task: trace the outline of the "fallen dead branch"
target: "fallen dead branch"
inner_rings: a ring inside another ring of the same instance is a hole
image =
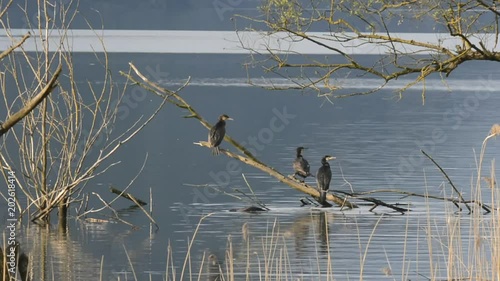
[[[135,204],[143,206],[148,204],[147,203],[141,200],[136,198],[131,194],[127,192],[123,191],[121,191],[111,186],[110,185],[110,190],[111,192],[120,196],[126,199],[131,201]]]
[[[335,191],[346,195],[351,198],[354,198],[358,200],[369,202],[373,203],[373,207],[369,210],[372,211],[379,206],[387,207],[388,208],[401,213],[403,214],[407,212],[411,211],[411,209],[403,208],[396,205],[398,204],[389,204],[382,201],[378,199],[371,197],[362,197],[351,193],[340,191]]]
[[[103,199],[102,198],[98,193],[92,192],[93,195],[97,196],[97,197],[104,205],[104,206],[112,211],[114,215],[114,219],[115,219],[131,227],[133,228],[131,229],[138,229],[140,228],[136,226],[129,222],[122,219],[119,215],[117,211],[113,208],[111,206],[108,202]],[[92,211],[88,211],[85,213],[97,212],[101,210],[100,208],[99,210]]]
[[[478,205],[480,207],[487,213],[491,212],[492,207],[476,200],[465,200],[454,198],[445,197],[426,194],[422,194],[411,192],[395,189],[378,189],[364,192],[355,192],[351,193],[338,190],[331,190],[331,192],[341,193],[346,195],[347,197],[358,200],[366,201],[374,203],[372,197],[363,197],[370,194],[381,193],[393,193],[405,195],[401,199],[408,197],[419,197],[439,200],[453,203],[457,207],[459,211],[463,211],[459,204],[461,203],[474,204]],[[388,204],[394,207],[397,207],[398,204]],[[388,207],[388,206],[382,204],[378,204],[380,205]],[[391,208],[396,210],[397,208]],[[412,211],[409,208],[408,211]]]
[[[145,210],[142,206],[146,205],[148,204],[141,200],[136,198],[132,195],[131,194],[124,191],[121,191],[115,188],[111,187],[110,186],[110,191],[113,193],[118,195],[131,201],[144,212],[144,213],[156,227],[158,230],[159,228],[159,227],[155,220],[152,217],[149,212]]]
[[[226,134],[224,138],[225,141],[237,149],[241,154],[232,152],[224,149],[220,149],[220,153],[263,171],[283,183],[298,191],[302,192],[316,198],[319,198],[320,194],[316,188],[307,184],[298,182],[291,177],[285,176],[273,168],[265,164],[259,160],[243,146]],[[139,78],[134,77],[128,73],[120,72],[120,73],[134,83],[159,96],[180,108],[188,110],[190,114],[185,118],[196,118],[205,128],[210,129],[211,125],[188,103],[179,95],[177,93],[162,87],[146,78],[131,62],[129,64],[132,70]],[[333,202],[338,205],[350,208],[356,208],[356,205],[337,195],[332,194],[328,194],[326,199]],[[194,143],[196,144],[208,148],[209,144],[204,141]]]

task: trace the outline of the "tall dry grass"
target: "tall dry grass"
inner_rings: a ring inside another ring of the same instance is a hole
[[[482,202],[485,189],[491,195],[491,213],[486,213],[479,205],[473,205],[473,213],[459,212],[450,204],[444,205],[443,217],[436,217],[429,206],[422,222],[408,213],[403,236],[408,237],[408,227],[413,223],[419,223],[419,238],[428,245],[426,254],[408,252],[408,246],[406,238],[403,247],[403,268],[400,274],[393,272],[390,263],[392,257],[386,255],[388,267],[382,269],[390,280],[409,280],[411,276],[416,274],[423,280],[500,280],[500,212],[498,208],[500,196],[495,179],[495,160],[491,161],[488,169],[493,185],[483,185],[481,180],[487,143],[500,133],[500,125],[495,124],[483,143],[477,165],[477,174],[472,178],[469,192],[474,200]],[[243,265],[237,264],[237,260],[241,262],[241,256],[235,256],[233,240],[229,235],[225,258],[218,265],[217,272],[203,270],[207,263],[208,252],[202,256],[201,266],[194,275],[188,275],[189,280],[342,280],[346,278],[338,273],[334,274],[333,266],[341,257],[332,252],[329,238],[327,238],[328,249],[325,264],[318,261],[325,258],[324,252],[320,252],[316,244],[317,263],[311,266],[318,273],[313,277],[305,277],[298,273],[296,268],[292,268],[293,261],[288,251],[289,237],[280,230],[279,222],[275,220],[269,227],[267,232],[258,239],[261,245],[260,250],[250,245],[248,224],[243,225],[242,235],[245,247],[243,258]],[[363,273],[367,264],[367,254],[372,244],[371,240],[384,216],[380,216],[369,237],[360,237],[360,229],[357,230],[358,239],[368,241],[364,247],[359,242],[359,280],[368,280]],[[173,259],[172,247],[168,247],[166,272],[167,280],[187,280],[185,275],[177,277]],[[193,264],[189,246],[183,269],[185,271],[186,264]],[[190,242],[194,240],[199,229],[199,224]],[[328,225],[324,228],[316,231],[328,231]],[[208,259],[208,263],[213,263],[214,257]]]

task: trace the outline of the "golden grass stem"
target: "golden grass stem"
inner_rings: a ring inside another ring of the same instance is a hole
[[[202,272],[204,267],[206,258],[207,258],[206,256],[206,252],[203,252],[202,259],[198,274],[198,278],[197,281],[201,281]],[[208,266],[210,266],[209,264]]]
[[[360,280],[363,280],[363,276],[364,268],[369,247],[371,243],[371,241],[374,236],[376,230],[380,222],[384,216],[385,215],[381,215],[378,219],[371,232],[366,245],[364,251],[361,261],[360,270]]]
[[[137,281],[138,280],[136,274],[131,260],[127,250],[124,244],[122,244],[123,247],[128,261],[135,280]]]
[[[193,234],[193,236],[190,240],[188,245],[188,249],[187,250],[186,255],[182,269],[181,273],[180,280],[184,280],[184,274],[188,261],[189,258],[190,260],[190,255],[192,246],[202,222],[207,218],[214,214],[215,213],[210,213],[208,214],[203,216],[199,221]]]
[[[102,281],[103,279],[103,271],[104,259],[104,255],[101,256],[100,271],[100,276],[99,280]]]

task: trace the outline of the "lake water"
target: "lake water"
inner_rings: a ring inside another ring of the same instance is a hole
[[[209,150],[192,144],[206,138],[207,131],[195,120],[180,118],[186,113],[169,104],[138,137],[122,148],[113,159],[122,162],[91,183],[86,192],[99,191],[106,201],[114,198],[107,190],[109,185],[123,189],[138,172],[147,156],[145,167],[128,191],[144,200],[148,200],[151,188],[154,200],[153,215],[160,229],[152,232],[147,217],[122,199],[114,204],[122,218],[140,227],[134,230],[119,222],[97,223],[71,220],[68,235],[24,223],[18,238],[33,256],[36,280],[97,280],[102,275],[104,280],[135,280],[162,280],[172,280],[172,265],[175,269],[176,281],[180,278],[189,242],[202,216],[212,214],[200,223],[183,279],[191,272],[194,280],[198,280],[198,271],[203,267],[201,280],[212,280],[215,274],[206,269],[207,260],[201,265],[203,253],[216,255],[225,273],[230,263],[224,260],[230,240],[236,280],[245,280],[248,262],[249,280],[259,280],[259,276],[266,276],[271,280],[326,280],[327,274],[338,280],[359,279],[360,274],[367,280],[426,280],[421,276],[447,277],[445,265],[450,258],[445,248],[457,239],[461,249],[456,255],[466,261],[474,241],[470,226],[472,215],[457,212],[451,204],[414,197],[405,198],[399,193],[376,193],[371,195],[387,202],[407,204],[413,210],[405,215],[394,214],[383,208],[370,212],[370,205],[351,210],[299,207],[302,194],[251,167],[239,164],[228,170],[229,159],[224,156],[212,156]],[[296,146],[308,147],[304,154],[315,172],[323,155],[330,154],[338,158],[332,162],[333,177],[331,190],[363,192],[379,189],[392,189],[438,196],[454,196],[450,187],[436,167],[418,151],[423,148],[442,166],[466,198],[470,198],[476,172],[476,162],[482,143],[492,124],[499,121],[498,106],[500,99],[495,90],[500,72],[490,64],[472,64],[448,81],[449,91],[437,80],[428,81],[426,101],[423,106],[420,88],[406,92],[401,100],[394,92],[397,84],[374,95],[335,100],[332,104],[314,94],[290,91],[272,92],[244,84],[246,71],[240,65],[246,56],[234,55],[113,54],[110,58],[112,71],[127,70],[127,63],[132,60],[140,70],[157,70],[159,83],[172,89],[190,74],[193,83],[181,95],[206,118],[213,123],[219,114],[226,113],[236,120],[228,122],[227,131],[230,136],[256,150],[259,159],[285,174],[290,174]],[[272,210],[262,214],[250,214],[227,211],[250,205],[206,187],[194,187],[190,185],[215,185],[228,192],[237,189],[250,193],[241,174],[246,177],[257,197]],[[158,97],[131,89],[127,94],[131,101],[117,129],[130,123],[160,102]],[[96,85],[100,84],[90,53],[74,54],[82,83],[88,78]],[[357,79],[339,79],[346,93],[365,89],[370,80]],[[499,144],[494,139],[488,146],[484,174],[489,168],[491,159],[499,156]],[[491,191],[483,183],[482,201],[491,205]],[[92,207],[102,206],[98,200],[90,195]],[[481,219],[486,226],[494,217],[487,215]],[[458,238],[448,232],[459,229]],[[102,213],[88,217],[105,218]],[[124,79],[116,75],[117,82],[124,83]],[[172,258],[167,256],[170,244]],[[224,142],[221,147],[232,149]]]
[[[300,207],[303,195],[254,168],[233,161],[222,155],[212,156],[209,150],[192,144],[206,139],[207,131],[195,120],[181,118],[187,113],[169,104],[146,129],[117,153],[112,160],[122,162],[89,184],[85,191],[90,197],[90,207],[101,207],[101,202],[89,192],[99,192],[107,202],[115,197],[108,192],[109,185],[124,189],[145,164],[144,169],[127,191],[147,202],[151,190],[153,197],[153,216],[160,229],[154,230],[144,213],[124,200],[119,200],[113,205],[123,219],[139,227],[135,229],[115,221],[101,223],[70,219],[69,233],[60,235],[55,228],[46,229],[24,222],[18,233],[18,239],[32,256],[35,280],[99,280],[174,280],[189,280],[213,280],[217,274],[207,263],[209,254],[216,256],[225,275],[232,268],[236,280],[326,280],[350,280],[362,277],[366,280],[427,280],[447,277],[446,263],[457,258],[472,263],[478,236],[483,237],[484,252],[488,254],[493,231],[489,231],[495,216],[460,212],[450,203],[386,192],[369,195],[390,203],[400,203],[413,210],[403,216],[380,207],[370,212],[371,205],[349,210]],[[338,158],[331,163],[333,175],[331,190],[362,192],[385,189],[449,197],[456,196],[440,172],[419,150],[424,149],[440,164],[467,199],[481,198],[486,204],[492,204],[492,192],[484,181],[480,193],[474,189],[478,155],[492,125],[500,120],[498,91],[500,71],[495,64],[483,62],[469,63],[452,74],[446,85],[435,76],[426,82],[426,101],[422,106],[421,85],[404,93],[401,100],[395,91],[410,80],[396,81],[377,94],[329,101],[315,94],[292,91],[271,91],[248,85],[246,71],[241,64],[249,59],[246,54],[154,54],[110,53],[110,68],[118,85],[124,86],[125,80],[117,71],[128,71],[128,62],[133,61],[138,68],[163,86],[174,89],[191,75],[191,84],[180,94],[212,124],[222,112],[234,118],[227,126],[227,134],[254,150],[259,159],[284,174],[291,174],[296,146],[309,147],[304,153],[315,173],[324,154],[331,154]],[[132,87],[127,93],[128,101],[123,107],[116,130],[122,130],[160,103],[159,97]],[[79,85],[83,86],[89,81],[96,86],[101,85],[102,73],[92,54],[74,53]],[[230,211],[251,205],[213,190],[211,186],[241,196],[235,189],[250,193],[243,174],[258,198],[271,209],[258,215]],[[333,81],[342,87],[339,93],[351,93],[365,90],[381,82],[371,79],[340,77]],[[287,80],[276,78],[266,79],[260,69],[249,69],[250,74],[259,85],[287,85]],[[492,159],[498,158],[500,145],[494,138],[488,144],[483,173],[488,176]],[[182,275],[188,246],[196,230],[185,271]],[[88,217],[108,220],[109,211]],[[479,233],[473,233],[473,221],[482,223]],[[232,259],[224,258],[230,249]],[[226,142],[221,147],[233,150]],[[465,272],[466,265],[455,272]],[[371,56],[359,56],[369,61]]]

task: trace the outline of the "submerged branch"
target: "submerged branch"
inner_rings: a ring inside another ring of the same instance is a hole
[[[117,211],[113,208],[111,206],[108,202],[103,199],[102,198],[98,193],[92,192],[93,195],[97,196],[99,200],[103,203],[105,207],[109,209],[113,212],[114,216],[115,219],[127,225],[128,225],[134,229],[138,229],[138,227],[129,222],[124,220],[121,218],[120,217]]]
[[[121,191],[111,186],[110,185],[110,190],[111,192],[120,196],[131,201],[136,204],[142,206],[147,205],[147,203],[141,200],[136,198],[131,194],[127,192],[123,191]]]

